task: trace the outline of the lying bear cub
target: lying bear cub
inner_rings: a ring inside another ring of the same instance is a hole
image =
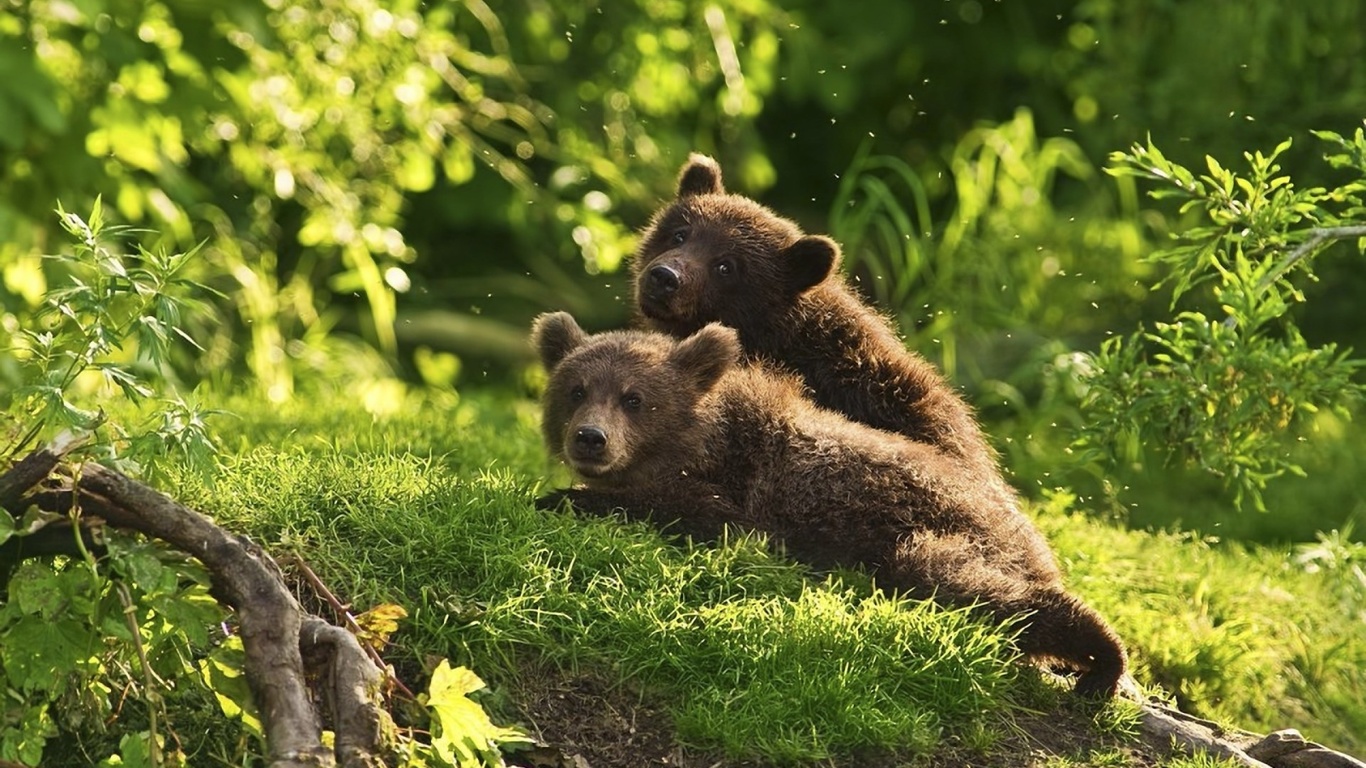
[[[566,499],[581,512],[643,520],[699,540],[717,540],[726,525],[763,532],[795,558],[819,569],[858,566],[871,570],[882,587],[955,605],[975,604],[998,622],[1026,614],[1017,645],[1032,659],[1082,672],[1075,691],[1086,696],[1112,696],[1128,664],[1119,638],[1095,612],[1062,590],[1060,571],[1043,537],[1012,504],[1003,504],[957,458],[931,446],[858,424],[805,400],[798,379],[738,363],[741,351],[735,330],[711,324],[682,340],[646,331],[617,331],[588,336],[566,312],[537,317],[532,339],[550,376],[543,402],[543,435],[552,454],[566,462],[583,484],[539,499],[541,507],[554,507]]]

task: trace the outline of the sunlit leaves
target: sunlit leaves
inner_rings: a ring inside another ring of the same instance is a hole
[[[1287,472],[1301,472],[1288,456],[1285,436],[1321,407],[1341,407],[1358,388],[1351,376],[1361,365],[1330,345],[1312,349],[1292,327],[1285,338],[1243,333],[1231,324],[1186,311],[1170,323],[1157,323],[1153,331],[1108,340],[1093,360],[1083,407],[1088,419],[1083,434],[1088,445],[1117,459],[1138,460],[1145,446],[1154,447],[1223,479],[1240,505],[1246,500],[1261,509],[1260,493],[1266,483]]]
[[[235,635],[225,639],[217,647],[198,663],[199,674],[205,685],[212,690],[221,710],[227,717],[240,720],[250,733],[260,736],[265,734],[244,672],[245,654],[240,636]]]
[[[111,533],[104,538],[109,557],[97,567],[94,558],[61,566],[30,559],[16,568],[8,582],[8,598],[0,609],[0,685],[9,692],[0,707],[6,727],[0,735],[0,759],[39,765],[48,739],[56,734],[59,721],[71,732],[99,734],[129,701],[142,698],[150,704],[198,679],[189,673],[191,660],[209,640],[206,629],[223,621],[223,611],[208,594],[208,580],[201,567],[156,545]],[[41,527],[22,524],[16,535],[28,535]],[[165,723],[156,738],[166,738]]]
[[[1240,506],[1245,500],[1262,509],[1261,491],[1274,477],[1303,471],[1289,458],[1288,441],[1320,407],[1343,412],[1366,391],[1355,375],[1363,363],[1331,344],[1314,348],[1302,337],[1288,311],[1304,298],[1295,281],[1309,277],[1312,258],[1337,239],[1355,239],[1366,245],[1366,211],[1360,204],[1366,170],[1366,143],[1359,129],[1354,143],[1326,131],[1317,135],[1345,150],[1329,156],[1329,164],[1357,171],[1357,179],[1335,189],[1297,189],[1275,161],[1291,145],[1288,139],[1269,153],[1244,152],[1247,171],[1241,175],[1206,157],[1207,173],[1198,176],[1168,159],[1150,142],[1112,156],[1112,175],[1140,177],[1156,184],[1152,197],[1179,201],[1181,212],[1198,214],[1195,224],[1175,234],[1171,245],[1149,256],[1168,269],[1163,281],[1172,285],[1172,307],[1199,287],[1209,287],[1195,298],[1214,305],[1222,317],[1188,309],[1146,331],[1108,340],[1093,361],[1085,404],[1088,416],[1080,441],[1093,455],[1134,461],[1145,447],[1157,447],[1174,459],[1199,467],[1223,479]]]
[[[120,250],[119,235],[127,235],[127,229],[106,225],[102,202],[97,198],[87,218],[58,207],[57,216],[61,225],[76,241],[72,251],[47,257],[65,273],[65,284],[51,289],[32,319],[32,326],[18,331],[8,352],[21,361],[22,381],[0,400],[22,420],[25,433],[13,443],[0,444],[0,457],[17,455],[43,433],[53,434],[64,429],[93,430],[103,422],[103,413],[77,404],[72,393],[82,379],[93,379],[135,401],[153,396],[156,372],[164,369],[177,346],[199,347],[187,329],[201,322],[207,310],[202,297],[210,290],[181,274],[198,249],[167,255],[136,247],[132,253]],[[201,447],[208,439],[202,430],[186,443]],[[211,465],[211,453],[200,452],[200,466]]]
[[[431,747],[445,764],[462,768],[479,768],[484,765],[501,763],[496,744],[525,741],[526,737],[514,730],[494,725],[478,703],[467,697],[482,689],[486,686],[479,677],[465,667],[451,668],[444,659],[433,672],[426,703],[431,712],[435,726]]]
[[[1095,170],[1071,138],[1039,136],[1030,110],[1020,109],[1010,121],[977,127],[963,137],[950,159],[951,189],[955,206],[941,221],[932,215],[939,179],[923,177],[901,158],[871,155],[868,142],[843,175],[830,211],[831,233],[844,245],[845,266],[879,305],[896,313],[904,332],[919,339],[912,344],[923,351],[929,348],[950,375],[955,375],[960,345],[1027,327],[1051,337],[1090,331],[1091,317],[1082,307],[1111,309],[1141,296],[1134,279],[1146,269],[1134,259],[1141,241],[1136,223],[1111,211],[1112,201],[1098,185]],[[1092,188],[1091,206],[1074,216],[1054,202],[1058,186],[1067,178]]]
[[[1323,158],[1331,167],[1344,169],[1354,172],[1355,180],[1328,193],[1329,199],[1342,207],[1339,213],[1341,218],[1359,221],[1366,220],[1366,130],[1358,126],[1351,137],[1344,137],[1332,131],[1314,131],[1315,135],[1329,144],[1332,150]],[[1366,241],[1360,241],[1359,246],[1366,250]]]
[[[354,620],[360,629],[359,638],[363,643],[376,651],[383,651],[389,642],[389,638],[397,631],[400,620],[408,616],[408,611],[398,604],[383,604],[357,615]]]
[[[1168,160],[1152,142],[1112,154],[1109,173],[1118,176],[1132,176],[1156,182],[1152,198],[1179,200],[1181,213],[1198,212],[1202,223],[1177,233],[1174,244],[1150,254],[1153,261],[1172,267],[1167,278],[1173,285],[1173,302],[1199,283],[1241,275],[1240,259],[1250,260],[1249,268],[1259,271],[1254,282],[1259,293],[1270,289],[1297,295],[1290,278],[1292,269],[1309,269],[1309,258],[1277,259],[1315,236],[1315,228],[1340,226],[1362,215],[1362,210],[1341,204],[1358,199],[1363,187],[1359,182],[1330,190],[1320,187],[1297,189],[1290,178],[1281,174],[1277,158],[1292,146],[1288,138],[1268,154],[1246,151],[1243,156],[1249,171],[1243,176],[1223,167],[1214,157],[1205,157],[1209,173],[1197,177],[1185,168]],[[1350,154],[1330,157],[1330,163],[1343,164],[1351,159]],[[1320,136],[1346,142],[1328,131]]]

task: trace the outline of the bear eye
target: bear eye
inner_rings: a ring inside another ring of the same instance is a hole
[[[576,403],[582,402],[586,397],[586,389],[581,385],[575,385],[570,391],[569,395],[571,402]]]
[[[642,405],[642,399],[640,395],[636,393],[629,393],[622,396],[621,401],[623,408],[628,411],[633,412],[639,411]]]
[[[735,266],[734,263],[728,260],[723,260],[716,263],[713,267],[714,270],[717,275],[723,277],[728,277],[734,274],[735,270]]]
[[[687,228],[681,228],[674,231],[671,235],[669,240],[672,245],[681,245],[686,241],[689,233]]]

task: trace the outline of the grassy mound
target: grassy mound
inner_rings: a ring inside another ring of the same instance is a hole
[[[674,740],[705,753],[766,764],[876,762],[872,755],[918,756],[932,765],[968,753],[967,763],[1008,765],[1141,764],[1116,745],[1133,722],[1122,704],[1082,715],[1035,674],[1015,663],[1007,632],[925,603],[888,599],[857,573],[817,577],[775,555],[758,538],[739,536],[718,547],[693,547],[637,526],[532,509],[535,495],[568,479],[544,457],[534,404],[511,395],[487,393],[446,401],[412,401],[385,416],[374,416],[350,401],[266,411],[248,400],[224,404],[242,417],[218,423],[230,452],[227,470],[210,483],[179,476],[175,494],[233,529],[250,533],[275,553],[296,552],[358,607],[393,601],[409,609],[390,659],[414,676],[438,656],[473,667],[497,691],[487,704],[509,720],[536,716],[519,702],[587,678],[614,699],[658,709]],[[1129,642],[1140,679],[1165,685],[1185,708],[1245,727],[1300,727],[1309,737],[1360,750],[1365,697],[1358,669],[1366,668],[1366,632],[1341,612],[1323,576],[1292,571],[1281,551],[1229,550],[1180,536],[1125,531],[1067,512],[1067,498],[1036,509],[1069,574],[1068,583],[1109,618]],[[1071,718],[1089,737],[1040,752],[1030,717]]]
[[[369,423],[357,412],[289,413],[283,421],[242,421],[238,454],[212,487],[185,485],[184,495],[228,527],[255,535],[277,552],[297,551],[331,582],[360,601],[401,603],[411,612],[398,642],[414,659],[448,655],[494,681],[511,681],[527,663],[606,669],[669,697],[680,739],[733,755],[787,761],[814,760],[870,746],[926,753],[947,730],[978,727],[981,716],[1001,710],[1020,673],[1005,635],[957,611],[866,593],[832,577],[818,582],[771,553],[758,538],[741,536],[713,549],[666,541],[645,527],[534,510],[531,505],[545,467],[532,412],[519,404],[474,402],[443,415],[421,412]]]

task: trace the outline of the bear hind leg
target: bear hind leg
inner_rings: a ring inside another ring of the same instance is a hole
[[[902,543],[887,573],[896,588],[950,605],[973,606],[996,622],[1016,622],[1020,629],[1016,645],[1025,656],[1036,662],[1055,662],[1081,673],[1074,690],[1080,696],[1105,698],[1114,694],[1128,670],[1127,657],[1120,639],[1099,614],[1055,583],[1041,582],[1019,571],[1003,569],[989,559],[970,537],[960,534],[921,532],[913,539]]]
[[[1128,670],[1127,656],[1118,635],[1095,611],[1075,597],[1064,592],[1059,588],[1040,588],[1024,608],[1032,612],[1026,619],[1018,641],[1021,651],[1030,657],[1054,659],[1081,672],[1074,689],[1077,695],[1090,698],[1108,698],[1114,695]]]

